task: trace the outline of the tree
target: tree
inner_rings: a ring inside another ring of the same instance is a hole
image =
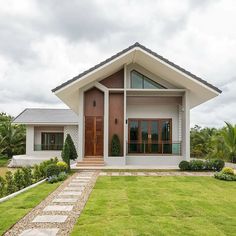
[[[70,169],[70,160],[74,160],[77,159],[78,156],[77,153],[74,143],[70,135],[71,134],[67,134],[67,136],[63,146],[62,155],[62,159],[67,163],[68,167],[69,171]]]
[[[117,134],[114,134],[112,138],[111,145],[111,152],[112,156],[119,156],[121,151],[121,147],[119,138]]]
[[[213,150],[214,148],[213,143],[212,141],[215,136],[217,132],[217,129],[213,128],[201,128],[201,127],[196,125],[195,127],[191,129],[190,135],[191,143],[190,141],[191,156],[194,157],[198,157],[203,158],[210,154]]]
[[[25,152],[25,141],[26,137],[25,132],[25,127],[22,125],[13,125],[11,121],[12,120],[6,120],[1,123],[0,124],[0,150],[2,154],[6,154],[10,159],[14,154],[21,154]]]
[[[222,130],[222,135],[225,143],[229,150],[230,157],[232,162],[236,162],[236,125],[233,125],[229,123],[225,122],[226,124],[226,128]]]

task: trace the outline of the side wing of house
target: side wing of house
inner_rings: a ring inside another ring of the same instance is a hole
[[[80,164],[92,159],[97,160],[104,160],[105,164],[110,165],[154,165],[175,166],[182,160],[189,160],[190,156],[190,134],[189,130],[190,126],[190,109],[218,95],[220,90],[163,58],[140,45],[135,44],[107,60],[53,90],[53,92],[75,112],[79,115],[79,122],[78,150]],[[114,136],[118,137],[120,145],[119,153],[114,153],[112,146]]]
[[[70,134],[73,140],[75,145],[78,150],[78,116],[72,111],[68,109],[25,109],[19,116],[15,118],[14,123],[17,124],[22,124],[26,125],[26,155],[18,157],[13,157],[13,163],[15,160],[15,166],[20,165],[24,165],[23,160],[31,164],[35,164],[41,160],[47,159],[55,157],[61,158],[61,152],[65,138],[66,138],[67,134]]]

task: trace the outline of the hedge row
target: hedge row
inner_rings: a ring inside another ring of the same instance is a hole
[[[225,164],[226,163],[222,160],[218,159],[214,159],[205,161],[199,160],[191,160],[190,162],[186,161],[182,161],[179,163],[179,167],[181,171],[221,171],[223,168]]]
[[[54,158],[43,162],[38,165],[36,165],[32,168],[28,167],[24,167],[20,169],[17,169],[15,173],[13,173],[10,171],[6,172],[5,178],[4,178],[0,176],[0,197],[2,197],[10,194],[20,190],[28,186],[41,180],[46,178],[50,179],[51,176],[54,176],[54,182],[64,180],[67,176],[66,172],[68,168],[67,164],[64,162],[58,162],[58,158]],[[57,181],[55,181],[56,177],[58,176]],[[53,181],[47,180],[51,183]]]

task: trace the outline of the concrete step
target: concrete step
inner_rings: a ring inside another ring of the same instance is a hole
[[[104,166],[105,165],[104,162],[95,163],[93,162],[79,162],[78,161],[77,166],[81,166],[79,167],[84,166]]]
[[[102,158],[89,158],[87,157],[82,160],[84,161],[104,161],[104,159]]]

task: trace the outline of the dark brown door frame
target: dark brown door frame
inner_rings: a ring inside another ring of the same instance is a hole
[[[85,122],[89,120],[87,119],[92,119],[92,125],[93,126],[89,127],[85,124],[85,127],[88,128],[86,129],[90,128],[90,130],[85,130],[85,157],[90,157],[103,156],[103,151],[104,153],[103,146],[104,145],[103,142],[104,132],[103,123],[104,121],[102,116],[86,116],[85,118]],[[101,124],[99,128],[99,126],[98,123],[100,119]],[[91,147],[87,147],[86,145],[90,145],[91,143]],[[88,150],[89,148],[89,152],[88,154]]]
[[[128,121],[128,143],[130,143],[130,122],[133,121],[138,121],[138,142],[141,143],[142,141],[141,124],[140,126],[141,121],[147,121],[148,123],[148,149],[150,149],[150,145],[152,144],[151,138],[149,138],[151,133],[151,121],[157,121],[158,123],[158,143],[161,143],[166,141],[162,141],[162,126],[163,122],[168,121],[170,122],[170,141],[169,139],[168,143],[172,144],[172,118],[156,118],[158,119],[152,118],[129,118]],[[160,154],[164,153],[162,149]],[[144,153],[147,154],[149,153]],[[129,150],[128,151],[129,153]]]

